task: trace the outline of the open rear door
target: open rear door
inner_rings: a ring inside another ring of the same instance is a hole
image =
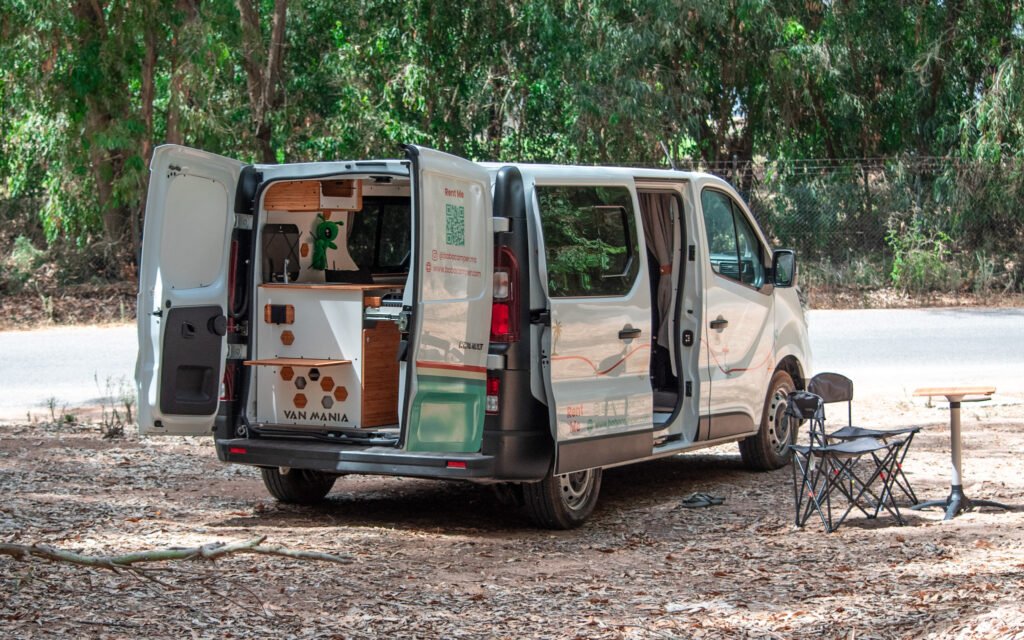
[[[233,226],[233,200],[242,162],[180,146],[160,146],[153,156],[146,209],[137,314],[139,353],[136,368],[139,427],[141,434],[194,435],[210,434],[218,408],[220,384],[224,368],[229,245]]]
[[[406,150],[413,167],[413,278],[406,299],[412,310],[406,361],[404,429],[405,447],[408,451],[473,452],[480,451],[485,414],[486,386],[486,362],[489,344],[492,295],[493,227],[490,182],[487,172],[475,163],[426,148],[409,145]]]

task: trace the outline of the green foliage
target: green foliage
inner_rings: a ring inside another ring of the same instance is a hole
[[[43,264],[46,258],[46,253],[35,247],[26,236],[18,236],[15,240],[10,253],[2,264],[3,278],[0,282],[0,290],[6,289],[12,292],[19,292]]]
[[[890,276],[893,285],[906,292],[919,293],[935,291],[957,290],[958,267],[951,262],[950,237],[941,231],[927,231],[918,219],[913,226],[900,233],[895,230],[891,230],[887,238],[893,253],[893,262]]]
[[[996,278],[1024,279],[1005,258],[1010,237],[1022,241],[1024,178],[1014,160],[1024,156],[1024,10],[1018,2],[824,2],[744,0],[628,0],[440,3],[417,0],[292,0],[287,7],[282,63],[267,113],[250,71],[266,74],[275,2],[250,0],[258,22],[254,33],[242,25],[243,0],[112,2],[108,0],[9,0],[0,16],[0,200],[34,198],[49,242],[84,248],[138,240],[151,148],[164,141],[187,144],[248,161],[271,157],[280,162],[399,155],[399,143],[425,144],[474,159],[664,165],[658,141],[664,141],[673,157],[708,162],[762,162],[771,174],[762,182],[776,188],[751,194],[777,238],[799,238],[810,257],[837,264],[850,258],[824,231],[837,226],[881,256],[894,251],[887,235],[912,212],[936,206],[948,219],[935,216],[956,258],[979,249],[995,257]],[[956,156],[965,161],[938,177],[888,172],[880,183],[853,169],[802,175],[797,159],[901,156]],[[739,188],[752,192],[754,179],[741,178]]]

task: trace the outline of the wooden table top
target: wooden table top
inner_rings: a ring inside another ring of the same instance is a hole
[[[914,390],[912,396],[957,396],[961,397],[970,396],[990,396],[994,394],[997,389],[993,386],[952,386],[948,387],[939,387],[919,388]]]

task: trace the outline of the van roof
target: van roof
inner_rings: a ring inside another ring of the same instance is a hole
[[[668,169],[658,169],[639,167],[609,166],[601,165],[576,165],[488,162],[480,162],[479,165],[491,171],[495,171],[508,166],[516,167],[526,172],[533,173],[542,173],[553,178],[562,177],[570,178],[584,172],[593,177],[635,178],[689,180],[711,178],[718,179],[717,176],[702,172],[684,171]]]

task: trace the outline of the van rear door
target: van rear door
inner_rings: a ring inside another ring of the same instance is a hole
[[[157,148],[152,160],[144,230],[137,312],[139,352],[136,368],[139,428],[141,434],[190,435],[210,435],[217,414],[226,347],[226,315],[229,247],[233,225],[233,200],[243,162],[180,146],[168,145]]]
[[[475,163],[427,148],[409,145],[405,148],[412,165],[413,187],[413,276],[405,297],[411,311],[408,348],[405,363],[404,443],[406,450],[472,453],[481,449],[486,399],[486,363],[489,344],[492,296],[493,231],[491,186],[488,173]]]

